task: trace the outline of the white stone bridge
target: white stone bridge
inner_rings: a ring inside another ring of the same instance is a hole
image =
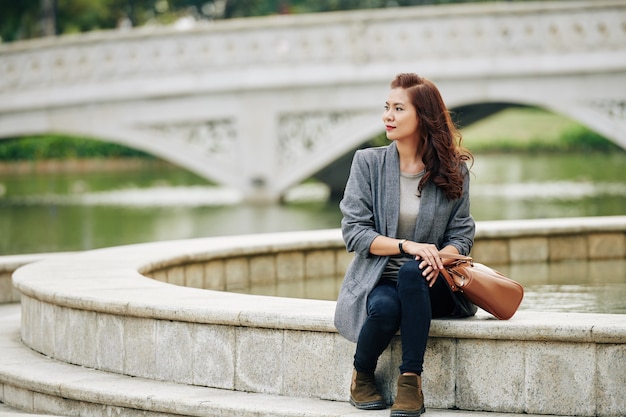
[[[346,169],[333,173],[328,167],[383,130],[380,116],[390,80],[399,72],[414,71],[437,82],[448,104],[466,124],[510,104],[539,106],[575,119],[626,148],[626,3],[622,0],[575,1],[510,3],[506,2],[368,10],[310,15],[279,16],[213,22],[187,29],[143,27],[129,31],[108,31],[0,45],[0,139],[53,132],[97,138],[146,151],[218,183],[238,188],[248,200],[276,201],[290,187],[326,169],[327,174],[345,181]]]

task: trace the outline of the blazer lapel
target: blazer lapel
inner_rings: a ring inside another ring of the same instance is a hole
[[[385,204],[387,211],[383,217],[385,222],[384,233],[386,236],[395,237],[397,233],[399,217],[400,201],[400,175],[399,158],[395,142],[392,142],[387,148],[385,156],[385,163],[382,170],[382,174],[384,178],[382,182],[384,188],[381,190],[381,196]]]

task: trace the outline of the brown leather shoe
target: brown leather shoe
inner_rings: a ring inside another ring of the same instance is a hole
[[[401,375],[398,377],[396,398],[391,410],[390,417],[417,417],[425,412],[423,392],[422,391],[422,385],[421,376],[415,375]]]
[[[382,396],[378,391],[375,380],[374,374],[365,373],[353,371],[350,394],[350,403],[358,409],[369,410],[378,410],[387,408],[387,404]]]

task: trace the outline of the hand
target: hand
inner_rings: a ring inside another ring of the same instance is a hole
[[[422,274],[428,282],[429,287],[433,286],[440,272],[444,267],[443,263],[438,253],[439,252],[436,246],[432,244],[426,244],[408,241],[402,246],[405,247],[405,251],[415,256],[415,260],[422,260],[419,265],[423,272]]]

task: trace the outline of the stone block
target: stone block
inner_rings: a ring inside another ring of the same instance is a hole
[[[337,276],[341,276],[345,275],[345,273],[350,263],[354,257],[354,253],[346,252],[348,251],[344,248],[335,251],[336,267],[335,267]]]
[[[547,261],[549,254],[548,237],[531,237],[529,238],[519,238],[511,239],[509,243],[509,249],[510,253],[509,256],[510,262],[516,263],[531,262],[543,262]]]
[[[335,392],[335,387],[329,377],[334,376],[334,363],[330,360],[334,355],[334,334],[330,333],[309,332],[303,331],[285,331],[284,338],[284,359],[283,395],[300,397],[331,398]]]
[[[278,253],[276,257],[277,271],[277,278],[279,282],[284,281],[298,281],[304,279],[305,274],[304,273],[305,268],[304,261],[304,254],[299,251],[294,251],[290,252],[286,252]]]
[[[615,259],[613,258],[621,259],[626,257],[626,235],[620,231],[615,233],[592,233],[588,235],[589,259]]]
[[[195,288],[204,288],[204,275],[205,271],[204,264],[198,263],[189,264],[184,267],[185,271],[184,270],[185,282],[184,286]]]
[[[253,285],[263,285],[275,283],[277,278],[276,265],[276,256],[273,254],[269,255],[252,256],[249,261],[250,273],[250,283]]]
[[[205,275],[204,287],[205,289],[223,291],[227,288],[226,287],[225,272],[224,261],[220,260],[214,260],[205,263],[205,268],[204,277]]]
[[[250,283],[249,264],[247,258],[234,258],[225,260],[225,267],[226,289],[227,291],[234,290],[245,289],[249,287]]]
[[[271,394],[282,394],[283,386],[283,330],[278,330],[241,327],[236,329],[236,354],[235,377],[235,389],[241,391],[247,391]]]
[[[172,266],[167,269],[167,281],[169,284],[181,286],[185,285],[185,266]]]
[[[342,278],[334,276],[329,277],[314,279],[308,279],[304,281],[304,292],[303,297],[307,299],[316,299],[329,300],[333,301],[337,299],[338,293]]]
[[[88,403],[68,399],[53,395],[43,394],[36,391],[33,395],[33,412],[53,416],[79,416],[77,415],[88,417],[94,416],[102,417],[103,413],[96,414],[87,412]],[[100,410],[104,410],[104,406],[100,405],[92,404],[93,406],[97,406]]]
[[[310,251],[305,254],[305,278],[319,278],[333,276],[336,274],[336,270],[335,251],[331,249],[326,250],[316,250]]]
[[[39,312],[35,308],[39,309],[39,301],[27,296],[23,296],[21,302],[21,322],[20,331],[22,340],[26,345],[31,346],[36,349],[34,345],[39,340],[34,340],[33,331],[33,325],[32,321],[37,319]]]
[[[97,336],[96,355],[97,367],[102,370],[117,373],[123,373],[124,369],[124,318],[120,316],[105,314],[98,314],[97,319]]]
[[[588,258],[587,238],[583,235],[570,235],[566,236],[551,236],[549,239],[549,246],[550,252],[549,259],[550,261],[573,260],[584,260]]]
[[[185,322],[162,320],[156,320],[156,340],[155,345],[156,375],[155,379],[190,384],[193,382],[193,336],[192,332],[194,324]]]
[[[525,352],[526,360],[526,378],[525,395],[526,399],[525,412],[529,414],[546,414],[591,416],[596,414],[596,407],[595,394],[597,390],[595,378],[596,372],[596,364],[595,345],[582,343],[532,342],[528,342]]]
[[[624,390],[626,386],[626,344],[598,344],[596,348],[597,361],[596,380],[598,384],[596,388],[597,410],[597,415],[602,416],[609,416],[626,415],[626,396]]]
[[[51,356],[55,350],[55,322],[56,306],[48,303],[38,302],[40,303],[41,325],[38,343],[38,351]]]
[[[471,410],[486,410],[513,413],[522,413],[524,409],[525,365],[524,354],[527,347],[525,343],[517,341],[459,339],[457,343],[456,378],[457,391],[456,398],[456,406],[462,409]]]
[[[349,402],[350,394],[350,386],[353,367],[353,359],[356,345],[338,334],[333,334],[334,355],[330,360],[333,364],[333,372],[329,378],[329,382],[336,389],[327,400],[342,401]]]
[[[455,404],[456,370],[456,343],[454,339],[444,338],[429,338],[424,358],[423,385],[426,406],[436,408],[453,408]]]
[[[235,383],[235,355],[236,349],[235,328],[231,326],[225,326],[202,324],[196,324],[194,329],[193,338],[193,384],[198,385],[233,390]]]
[[[133,317],[124,317],[124,373],[129,375],[150,378],[154,378],[156,374],[156,367],[155,360],[156,354],[155,349],[156,325],[156,321],[152,319],[139,318]]]
[[[509,243],[508,239],[486,239],[484,240],[476,241],[471,252],[471,256],[478,262],[489,265],[496,264],[505,264],[510,262],[509,255]]]
[[[53,357],[58,360],[70,362],[72,358],[72,330],[69,316],[70,314],[70,309],[65,307],[54,305],[54,348]]]
[[[11,276],[11,272],[0,272],[0,304],[5,303],[10,303],[15,302],[19,300],[19,298],[16,299],[14,292],[16,292],[12,284]]]
[[[33,392],[29,390],[11,385],[4,385],[3,394],[3,402],[8,405],[12,407],[17,408],[24,411],[32,413],[34,409]]]
[[[70,339],[68,342],[70,363],[79,364],[93,369],[96,365],[96,351],[97,329],[97,316],[95,312],[82,310],[69,309],[70,327],[71,331],[68,335]]]
[[[168,282],[167,277],[167,270],[163,269],[155,271],[152,271],[147,275],[153,279],[158,281],[167,283]]]
[[[275,285],[266,287],[263,293],[265,295],[275,295],[283,297],[296,298],[303,298],[306,290],[306,285],[304,279],[299,281],[295,281],[279,282]]]

